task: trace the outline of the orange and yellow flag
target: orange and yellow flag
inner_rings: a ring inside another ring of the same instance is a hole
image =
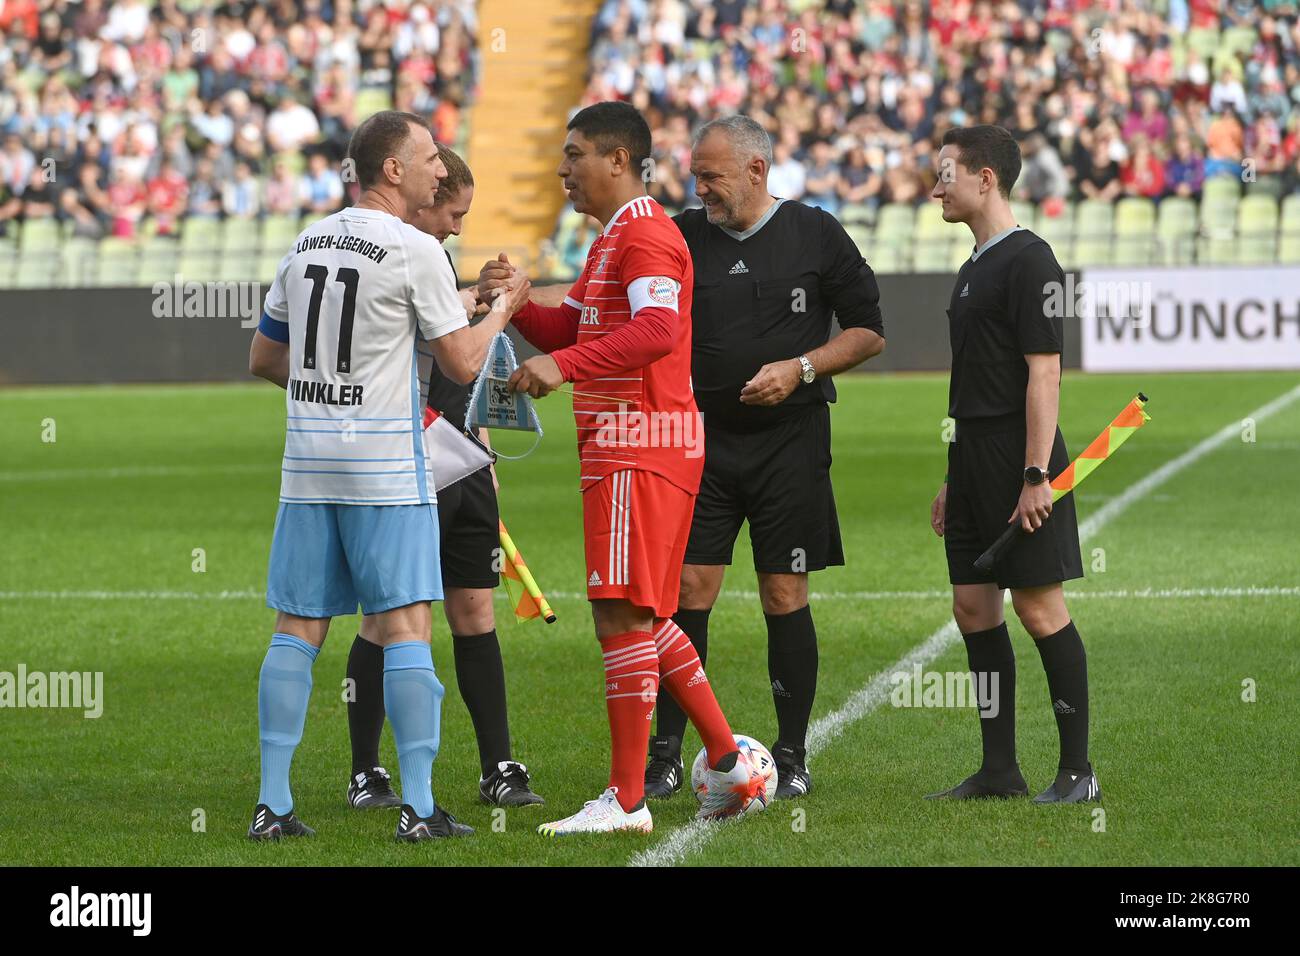
[[[499,520],[499,535],[505,559],[503,563],[503,575],[517,621],[522,622],[541,616],[548,623],[555,623],[556,616],[539,588],[524,559],[511,538],[503,522]]]
[[[1089,446],[1060,474],[1050,482],[1053,492],[1053,502],[1071,491],[1128,439],[1133,433],[1151,418],[1144,410],[1147,398],[1140,392],[1115,418]]]

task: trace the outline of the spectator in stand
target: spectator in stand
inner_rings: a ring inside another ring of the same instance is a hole
[[[253,176],[251,167],[246,161],[236,162],[234,179],[224,185],[222,192],[222,209],[227,219],[255,219],[261,214],[261,193],[259,181]]]
[[[1249,116],[1249,109],[1245,89],[1232,68],[1226,66],[1220,73],[1220,80],[1211,88],[1209,100],[1210,109],[1215,112],[1220,112],[1230,108],[1240,116]]]
[[[1125,195],[1150,199],[1158,199],[1165,194],[1165,168],[1159,157],[1153,151],[1147,138],[1141,134],[1137,134],[1133,140],[1131,152],[1121,171],[1121,181]]]
[[[1199,199],[1205,175],[1204,158],[1193,142],[1190,135],[1183,133],[1175,138],[1174,155],[1166,162],[1165,185],[1169,194],[1186,198]]]
[[[1068,197],[1070,190],[1069,178],[1060,158],[1040,131],[1029,135],[1021,144],[1022,158],[1022,171],[1013,190],[1013,197],[1031,202],[1036,205],[1048,200],[1063,200]]]
[[[27,187],[36,164],[35,156],[23,145],[22,138],[14,132],[5,137],[4,146],[0,154],[0,177],[13,194],[20,196]]]
[[[123,165],[112,174],[110,185],[107,191],[111,221],[110,230],[112,236],[120,238],[136,238],[138,226],[147,209],[147,195],[144,185],[132,165]]]
[[[325,156],[320,153],[313,153],[308,160],[308,168],[300,178],[298,193],[300,208],[303,213],[324,216],[336,211],[343,202],[343,185],[338,172],[330,167]]]
[[[1300,194],[1300,151],[1293,158],[1282,174],[1282,187],[1281,191],[1284,196]]]
[[[267,141],[274,152],[298,151],[308,144],[316,141],[320,135],[320,126],[315,114],[308,108],[300,103],[291,95],[285,95],[281,100],[277,109],[268,116],[266,125]]]
[[[823,139],[813,143],[810,153],[811,165],[808,171],[805,186],[805,203],[818,207],[833,215],[837,215],[840,207],[840,169],[836,162],[831,144]]]
[[[769,174],[768,184],[771,195],[781,199],[801,200],[805,194],[806,174],[804,165],[794,158],[792,148],[786,142],[780,142],[774,145],[774,162]]]
[[[19,220],[22,209],[22,200],[13,194],[7,183],[0,181],[0,237],[9,237],[13,228],[12,224]]]
[[[867,156],[867,151],[863,146],[855,144],[849,150],[847,161],[842,170],[839,185],[839,195],[843,204],[864,206],[873,212],[878,207],[884,180],[879,171],[879,165],[870,163]]]
[[[265,197],[265,207],[268,214],[281,215],[292,215],[297,213],[299,208],[298,181],[285,160],[279,159],[274,163],[272,176],[266,182]]]
[[[1218,113],[1210,123],[1206,135],[1207,158],[1205,165],[1205,178],[1210,178],[1221,175],[1239,178],[1242,172],[1242,161],[1244,157],[1244,131],[1242,125],[1233,109],[1229,107]]]
[[[1140,98],[1140,110],[1129,113],[1124,123],[1122,131],[1125,140],[1130,141],[1139,135],[1145,137],[1148,142],[1153,144],[1165,142],[1168,138],[1169,126],[1168,118],[1161,106],[1160,94],[1157,90],[1149,88],[1142,91]]]
[[[1278,180],[1286,165],[1286,155],[1284,151],[1282,132],[1275,117],[1268,107],[1257,114],[1246,136],[1246,154],[1254,161],[1253,172],[1256,181],[1262,181],[1266,178]]]
[[[189,185],[188,207],[187,211],[189,216],[195,217],[218,218],[222,213],[222,190],[218,183],[212,159],[205,156],[199,158],[196,163],[194,176]]]
[[[94,162],[85,162],[77,167],[76,186],[64,189],[60,197],[60,205],[63,217],[72,222],[73,236],[96,239],[107,233],[111,223],[111,204],[102,179],[102,168]]]
[[[1086,154],[1079,175],[1078,186],[1083,198],[1112,202],[1123,193],[1120,166],[1112,156],[1110,141],[1108,137],[1100,135],[1094,138],[1093,146]]]
[[[49,219],[55,217],[58,206],[59,191],[56,184],[50,181],[46,167],[36,165],[31,172],[28,183],[22,195],[22,210],[21,215],[24,222],[39,219]]]
[[[175,167],[170,158],[163,158],[158,174],[147,183],[148,210],[156,225],[156,236],[175,236],[179,234],[180,218],[186,212],[188,201],[188,184],[184,176]]]

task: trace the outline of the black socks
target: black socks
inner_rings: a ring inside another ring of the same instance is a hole
[[[816,691],[818,663],[817,636],[810,608],[806,605],[790,613],[781,615],[764,614],[768,632],[768,669],[778,722],[778,743],[798,748],[805,748],[808,725]]]
[[[383,687],[384,648],[364,640],[358,633],[349,652],[346,675],[353,683],[354,698],[347,705],[352,754],[352,770],[353,774],[379,766],[378,748],[385,719],[385,711]]]
[[[983,751],[983,762],[978,777],[995,779],[1015,772],[1018,776],[1016,753],[1015,727],[1016,675],[1015,658],[1006,623],[993,628],[963,635],[969,666],[973,676],[978,697],[988,694],[988,700],[980,699],[979,720]]]
[[[495,771],[499,762],[511,759],[511,746],[508,722],[504,669],[496,630],[470,636],[453,636],[454,659],[458,687],[471,716],[477,740],[483,777],[487,778]]]
[[[1089,710],[1086,651],[1076,628],[1072,621],[1059,631],[1047,637],[1035,641],[1046,674],[1060,739],[1060,769],[1082,773],[1090,771],[1088,755],[1088,732]]]

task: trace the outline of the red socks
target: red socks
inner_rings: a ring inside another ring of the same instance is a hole
[[[648,631],[633,631],[601,639],[606,678],[606,700],[612,747],[609,785],[617,788],[617,799],[624,810],[629,811],[643,799],[645,763],[659,681],[659,662],[654,640]]]
[[[658,654],[660,681],[695,727],[707,750],[709,767],[714,767],[720,758],[737,749],[729,724],[717,702],[694,647],[683,631],[669,618],[656,618],[654,622],[654,638]]]

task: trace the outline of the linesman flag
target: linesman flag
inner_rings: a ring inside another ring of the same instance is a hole
[[[503,522],[499,520],[499,537],[505,557],[503,575],[517,621],[522,622],[541,616],[548,624],[556,622],[556,617],[528,568],[524,559],[511,538]]]
[[[1117,450],[1124,442],[1151,418],[1143,409],[1149,399],[1140,391],[1090,445],[1059,475],[1050,482],[1053,503],[1070,492]],[[1018,522],[1009,526],[997,541],[974,562],[975,567],[984,572],[990,571],[998,559],[1025,531]]]

